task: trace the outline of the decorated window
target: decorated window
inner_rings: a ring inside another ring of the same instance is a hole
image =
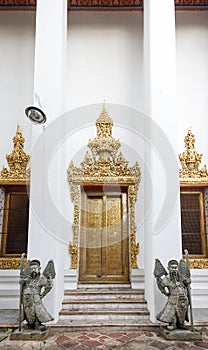
[[[0,210],[3,212],[1,216],[1,256],[22,254],[23,252],[27,252],[28,221],[29,215],[29,200],[27,191],[26,186],[4,186],[1,190],[4,194],[4,207]]]
[[[20,260],[20,254],[27,251],[28,226],[29,210],[29,194],[28,196],[29,187],[30,171],[27,167],[30,158],[28,154],[25,153],[24,148],[24,143],[25,141],[22,135],[20,127],[18,125],[16,133],[13,139],[14,148],[10,154],[6,155],[8,165],[7,169],[4,165],[0,173],[0,269],[19,268]]]
[[[195,149],[195,137],[190,127],[184,140],[185,144],[185,151],[178,156],[181,164],[181,167],[179,171],[181,188],[180,194],[181,210],[181,221],[182,243],[182,250],[187,249],[190,255],[190,268],[208,268],[208,250],[207,246],[208,238],[207,240],[208,228],[208,173],[206,165],[200,168],[202,154],[199,154]]]

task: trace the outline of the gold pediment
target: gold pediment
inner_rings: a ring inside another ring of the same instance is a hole
[[[179,159],[181,164],[181,169],[179,169],[179,173],[180,179],[181,184],[204,184],[208,183],[208,173],[206,165],[205,165],[200,169],[201,160],[203,155],[198,153],[195,149],[195,136],[192,131],[190,127],[184,139],[185,145],[185,151],[179,155]]]
[[[70,185],[75,183],[79,184],[83,183],[98,184],[106,183],[127,184],[135,184],[137,193],[138,186],[141,179],[141,173],[139,165],[137,161],[133,167],[129,167],[127,161],[122,153],[118,151],[121,146],[120,141],[113,138],[112,133],[113,121],[108,115],[104,105],[103,109],[99,117],[96,122],[97,131],[97,135],[93,140],[89,140],[88,146],[91,150],[91,156],[88,150],[81,164],[81,167],[76,167],[72,161],[70,164],[68,170],[68,181]]]
[[[26,154],[24,150],[24,144],[25,140],[23,136],[19,125],[18,124],[16,134],[13,138],[13,142],[14,146],[12,151],[11,153],[6,155],[6,158],[9,168],[3,167],[0,173],[0,183],[1,185],[10,184],[24,184],[29,182],[30,178],[30,169],[27,169],[28,163],[30,159],[30,158],[29,154]]]

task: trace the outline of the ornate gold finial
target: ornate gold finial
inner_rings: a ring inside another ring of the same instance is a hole
[[[28,180],[30,175],[30,169],[26,170],[30,157],[30,156],[24,152],[24,144],[25,140],[21,132],[20,126],[18,124],[16,134],[13,138],[13,141],[14,147],[11,153],[7,155],[6,156],[7,162],[9,167],[9,171],[4,165],[0,174],[0,181],[17,182],[22,182]]]
[[[186,150],[178,156],[182,167],[183,168],[179,170],[179,174],[182,182],[208,182],[208,174],[207,169],[205,164],[201,170],[199,170],[199,167],[201,163],[202,154],[197,153],[195,149],[195,137],[191,129],[192,128],[189,128],[187,134],[184,139],[185,145]]]
[[[112,133],[113,121],[109,116],[107,112],[105,107],[105,103],[104,102],[101,113],[96,121],[97,135],[93,140],[89,140],[88,146],[91,150],[93,158],[94,161],[103,162],[108,162],[112,159],[114,162],[118,150],[120,147],[120,141],[116,140],[112,137]]]
[[[71,268],[77,268],[78,262],[78,241],[79,229],[81,192],[80,187],[84,184],[95,185],[112,184],[128,186],[129,203],[130,221],[131,263],[132,268],[137,268],[137,255],[139,252],[139,245],[136,241],[135,207],[138,189],[141,178],[141,171],[138,162],[135,163],[133,167],[128,167],[128,162],[120,151],[118,155],[118,151],[121,145],[119,140],[115,140],[112,135],[113,120],[109,116],[106,110],[104,102],[100,115],[96,121],[97,135],[93,140],[89,140],[88,146],[91,150],[92,155],[87,151],[80,168],[75,166],[73,162],[70,163],[68,169],[68,182],[70,186],[71,198],[74,204],[74,221],[72,226],[73,234],[73,241],[69,246],[69,251],[71,255]]]
[[[110,136],[112,132],[113,121],[109,116],[107,111],[106,110],[105,103],[105,99],[102,107],[102,110],[97,120],[96,121],[96,125],[97,129],[103,125],[103,124],[105,125],[109,125],[110,129]],[[97,132],[99,132],[98,130]]]

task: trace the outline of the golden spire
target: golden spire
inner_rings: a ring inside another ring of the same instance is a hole
[[[104,124],[108,124],[110,129],[111,129],[112,132],[113,121],[109,116],[107,111],[106,110],[105,104],[105,100],[104,100],[101,113],[100,114],[97,120],[96,121],[96,125],[97,129],[100,125]]]
[[[94,160],[98,159],[99,161],[106,162],[110,161],[110,159],[115,160],[115,159],[117,152],[121,145],[119,140],[115,140],[112,136],[112,133],[113,121],[109,116],[107,110],[106,112],[105,103],[104,101],[103,105],[102,110],[96,122],[97,131],[97,135],[93,140],[89,140],[88,147],[91,149],[93,157]]]
[[[13,181],[23,181],[27,179],[29,175],[29,170],[26,170],[30,157],[29,155],[25,153],[24,148],[24,144],[25,140],[23,136],[22,135],[20,126],[18,124],[16,134],[13,138],[13,141],[14,147],[11,153],[6,155],[7,162],[9,167],[9,171],[4,165],[0,174],[0,181],[4,180]]]
[[[187,134],[184,139],[185,145],[186,150],[178,156],[182,167],[183,168],[179,170],[180,177],[183,182],[185,178],[186,179],[191,181],[194,179],[200,182],[202,182],[208,177],[208,173],[205,165],[200,171],[199,167],[201,163],[202,156],[203,155],[198,153],[195,149],[195,136],[192,131],[189,127]],[[208,180],[207,178],[206,181]]]

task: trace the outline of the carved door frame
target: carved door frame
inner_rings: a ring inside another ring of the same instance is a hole
[[[89,140],[88,146],[91,150],[91,154],[87,151],[83,161],[81,163],[81,167],[76,167],[73,162],[70,163],[68,169],[68,181],[70,188],[71,199],[74,205],[74,220],[72,225],[73,237],[73,241],[69,243],[69,252],[71,256],[71,269],[77,269],[79,261],[80,218],[81,202],[81,188],[84,186],[114,186],[119,187],[126,186],[128,190],[129,227],[129,254],[130,268],[138,268],[137,260],[137,256],[139,252],[139,243],[136,243],[135,203],[137,199],[137,194],[141,176],[140,166],[137,161],[132,167],[128,167],[128,162],[120,150],[119,154],[118,151],[121,146],[120,141],[113,138],[112,133],[113,121],[109,116],[104,105],[103,109],[99,117],[96,121],[97,135],[93,140]]]

